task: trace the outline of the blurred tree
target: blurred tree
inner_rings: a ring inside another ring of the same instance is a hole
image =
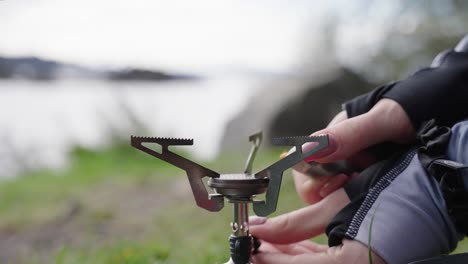
[[[404,78],[409,74],[422,67],[428,66],[436,55],[443,50],[453,48],[456,44],[468,31],[466,27],[468,23],[468,2],[459,0],[438,1],[434,0],[426,1],[422,0],[410,1],[399,0],[390,2],[386,1],[364,1],[359,17],[351,16],[341,16],[342,21],[337,22],[330,28],[334,31],[333,44],[337,59],[342,63],[372,80],[382,82]]]
[[[464,25],[468,25],[468,1],[455,0],[441,1],[433,0],[427,1],[423,0],[407,1],[402,0],[388,1],[375,1],[361,0],[350,3],[342,1],[340,5],[328,10],[319,18],[314,18],[309,30],[305,33],[301,56],[302,66],[295,71],[301,78],[287,82],[270,84],[267,89],[253,98],[246,109],[238,114],[227,126],[223,141],[226,146],[237,146],[254,127],[266,128],[266,137],[309,134],[325,126],[330,119],[341,109],[340,105],[346,100],[366,92],[380,84],[404,78],[421,67],[429,66],[434,57],[443,50],[453,48],[467,32]]]

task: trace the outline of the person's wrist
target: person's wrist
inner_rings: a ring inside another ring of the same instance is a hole
[[[391,99],[383,98],[368,112],[370,120],[374,120],[376,124],[374,124],[376,133],[381,133],[381,138],[392,142],[399,143],[407,143],[412,141],[415,137],[415,131],[413,126],[408,116],[402,107],[399,103]]]

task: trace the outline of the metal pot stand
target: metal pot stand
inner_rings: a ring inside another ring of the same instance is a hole
[[[233,220],[230,225],[233,233],[229,236],[230,260],[226,263],[237,264],[251,264],[251,255],[257,250],[259,243],[249,232],[248,216],[249,204],[252,204],[254,212],[260,216],[267,216],[276,210],[283,172],[310,156],[328,146],[328,135],[278,138],[273,139],[272,144],[280,146],[295,146],[294,152],[256,173],[252,173],[253,161],[262,140],[262,133],[253,134],[249,139],[253,144],[243,173],[229,174],[220,174],[185,158],[169,150],[169,146],[182,145],[193,145],[193,139],[160,138],[131,136],[131,146],[186,171],[196,204],[200,207],[213,212],[220,211],[224,206],[224,198],[233,205]],[[154,143],[161,146],[161,150],[157,151],[144,145],[144,143]],[[304,152],[302,146],[310,141],[315,143],[310,149]],[[215,192],[209,193],[201,179],[208,177],[207,186]],[[258,195],[265,193],[265,199],[260,201],[253,199]]]

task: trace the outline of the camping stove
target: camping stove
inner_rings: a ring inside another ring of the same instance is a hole
[[[248,219],[249,204],[252,204],[255,214],[261,216],[267,216],[276,210],[283,172],[308,157],[328,146],[328,135],[310,137],[306,136],[296,137],[275,138],[271,141],[275,145],[295,147],[295,151],[264,169],[256,173],[252,173],[253,161],[262,140],[262,133],[256,133],[249,138],[253,145],[245,166],[244,172],[235,174],[220,174],[185,158],[169,150],[169,146],[182,145],[193,145],[193,139],[157,138],[131,136],[131,145],[136,148],[186,171],[188,178],[196,203],[200,207],[213,212],[220,211],[224,206],[225,199],[233,205],[233,219],[230,225],[232,232],[229,238],[230,254],[230,260],[226,263],[235,264],[251,264],[251,256],[259,247],[258,241],[250,235]],[[309,150],[304,152],[302,146],[308,142],[314,142]],[[209,178],[207,184],[213,193],[208,192],[203,182],[204,176]],[[160,144],[160,151],[149,147],[150,143]],[[255,200],[256,195],[265,194],[265,200]]]

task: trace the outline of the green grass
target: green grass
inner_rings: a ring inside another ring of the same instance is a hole
[[[132,264],[147,263],[160,263],[169,259],[170,255],[170,250],[167,246],[145,243],[121,241],[110,246],[105,246],[98,250],[91,252],[87,250],[63,247],[55,256],[53,260],[55,264],[76,263],[101,263],[105,264],[122,263]]]
[[[228,257],[228,237],[230,233],[231,209],[228,202],[221,213],[211,213],[196,207],[184,172],[133,148],[126,144],[117,144],[103,150],[95,151],[78,148],[71,153],[71,161],[68,167],[60,171],[50,171],[46,170],[26,173],[15,178],[0,183],[0,236],[2,230],[34,238],[39,234],[53,241],[63,233],[49,235],[62,229],[65,237],[69,231],[79,238],[39,250],[33,248],[16,257],[17,263],[91,263],[95,264],[114,263],[224,263]],[[226,154],[214,161],[200,163],[219,172],[241,172],[249,149],[244,153]],[[285,179],[278,213],[298,208],[303,205],[293,192],[292,179]],[[145,202],[143,209],[134,208],[124,209],[118,207],[133,197],[125,197],[128,193],[135,194],[139,192],[152,193],[151,197],[156,200],[162,199],[153,204]],[[280,150],[272,152],[260,152],[254,167],[258,170],[278,159]],[[78,203],[79,213],[69,222],[61,222],[73,205]],[[170,192],[174,182],[182,182],[182,197]],[[108,224],[111,233],[101,236],[96,230]],[[176,195],[169,200],[164,199]]]
[[[184,172],[135,149],[126,143],[114,145],[105,149],[94,151],[77,148],[71,154],[71,161],[68,167],[60,171],[39,171],[27,173],[0,183],[0,241],[10,234],[13,238],[10,250],[18,246],[26,247],[15,253],[15,263],[98,264],[123,263],[133,264],[141,263],[224,263],[228,257],[228,237],[230,233],[231,209],[228,202],[220,213],[211,213],[196,207]],[[306,205],[296,196],[290,171],[285,173],[276,214],[287,212]],[[201,163],[206,166],[222,173],[242,171],[249,145],[243,153],[226,154],[214,161]],[[277,160],[282,148],[274,151],[260,151],[254,167],[258,170]],[[468,244],[464,240],[457,252],[468,252]],[[326,237],[322,236],[315,240],[326,244]]]
[[[20,225],[38,221],[47,215],[55,215],[65,201],[74,199],[85,189],[95,185],[107,179],[120,182],[134,182],[141,181],[157,172],[159,179],[176,174],[177,169],[165,163],[146,155],[141,155],[128,145],[119,144],[100,151],[94,151],[77,148],[71,154],[71,161],[69,166],[61,171],[53,171],[45,170],[23,174],[16,178],[0,183],[0,224],[9,224]]]

